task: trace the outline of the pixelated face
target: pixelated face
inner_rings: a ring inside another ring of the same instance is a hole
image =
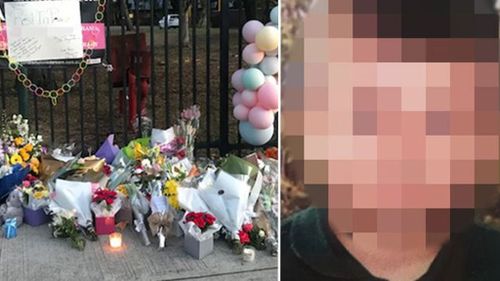
[[[450,212],[471,216],[469,210],[488,203],[486,199],[497,193],[499,181],[499,149],[500,119],[498,47],[498,20],[496,15],[481,14],[473,0],[453,1],[337,0],[318,3],[304,24],[304,165],[306,186],[328,183],[328,205],[336,222],[349,232],[377,231],[388,232],[403,229],[410,231],[445,232],[450,230]],[[327,163],[328,178],[318,181],[307,174],[317,175],[318,171],[312,172],[308,161]],[[291,125],[287,120],[287,103],[292,117],[298,106],[286,101],[288,93],[284,88],[285,125]],[[319,27],[326,23],[329,28]]]

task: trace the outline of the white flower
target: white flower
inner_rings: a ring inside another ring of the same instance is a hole
[[[152,167],[151,161],[148,159],[143,159],[141,162],[141,164],[144,169],[148,169]]]
[[[259,237],[265,237],[265,232],[262,230],[260,230],[259,233]]]

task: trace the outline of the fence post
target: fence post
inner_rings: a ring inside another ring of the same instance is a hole
[[[220,20],[220,96],[220,116],[219,120],[220,124],[220,147],[219,147],[221,156],[223,156],[229,152],[229,137],[228,116],[228,112],[229,72],[229,25],[230,21],[228,0],[221,0],[221,10],[219,18]]]
[[[15,89],[17,93],[18,97],[18,111],[24,118],[28,118],[28,93],[26,88],[16,79],[15,84]],[[26,68],[22,67],[21,66],[21,70],[25,73],[27,73]]]

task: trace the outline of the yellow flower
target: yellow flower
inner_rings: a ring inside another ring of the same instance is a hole
[[[39,168],[40,164],[39,160],[35,157],[33,157],[32,159],[31,157],[30,164],[31,170],[36,174],[40,173],[39,172]]]
[[[46,191],[36,191],[38,192],[34,192],[33,197],[38,200],[43,199],[47,193]]]
[[[31,156],[30,155],[23,147],[19,152],[23,160],[24,161],[28,161]]]
[[[25,145],[24,148],[27,152],[32,152],[33,148],[33,144],[29,143]]]
[[[128,197],[128,192],[125,186],[126,185],[119,185],[116,190],[118,192],[122,194],[126,197]]]
[[[174,180],[170,180],[166,182],[164,191],[164,195],[168,197],[168,201],[170,205],[171,206],[175,209],[179,209],[180,208],[178,200],[177,195],[178,182]]]
[[[21,165],[25,163],[24,162],[22,158],[19,154],[15,153],[17,154],[13,154],[10,159],[10,162],[12,165],[21,164]]]
[[[136,160],[140,160],[146,154],[144,150],[143,149],[142,145],[138,143],[137,142],[134,146],[134,156]]]
[[[16,146],[20,146],[24,143],[24,139],[21,137],[16,137],[14,140],[14,142]]]

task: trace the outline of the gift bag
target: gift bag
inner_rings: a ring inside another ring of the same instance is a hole
[[[23,206],[24,218],[23,216],[23,221],[27,224],[31,226],[37,226],[50,222],[50,216],[48,216],[45,212],[44,208],[39,208],[34,210],[30,208],[24,207]]]
[[[110,216],[108,217],[96,217],[95,220],[95,226],[96,234],[99,235],[107,235],[112,233],[115,232],[115,218],[114,216]]]

